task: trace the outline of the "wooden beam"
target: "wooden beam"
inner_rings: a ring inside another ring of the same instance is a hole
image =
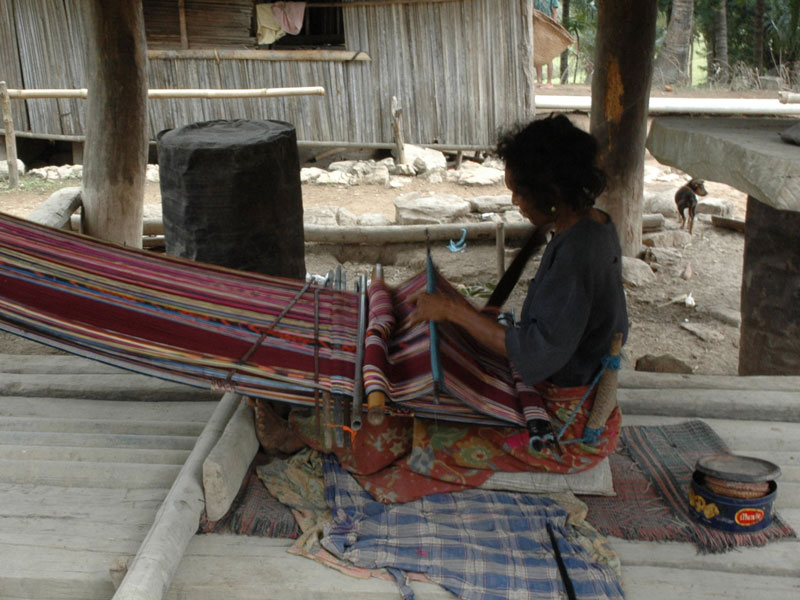
[[[91,83],[88,97],[83,199],[85,232],[91,236],[138,248],[142,245],[141,235],[145,177],[148,149],[146,46],[142,2],[97,1],[89,3],[87,31],[90,42],[87,64],[87,76]]]
[[[16,188],[19,184],[19,175],[17,161],[15,134],[8,89],[5,81],[0,81],[0,102],[2,106],[2,112],[5,134],[6,158],[8,169],[8,185],[9,189]]]
[[[176,478],[136,556],[128,567],[126,575],[114,596],[114,600],[142,600],[146,598],[160,599],[167,592],[187,546],[196,533],[204,504],[201,482],[202,463],[222,435],[223,430],[241,401],[241,397],[236,394],[228,393],[220,401],[217,408],[198,439],[189,457]]]
[[[624,256],[636,256],[641,249],[642,229],[643,168],[650,84],[652,76],[657,4],[654,0],[619,0],[598,3],[598,18],[595,69],[592,79],[592,94],[591,131],[598,141],[600,153],[599,162],[608,177],[608,188],[597,204],[609,213],[617,228]]]

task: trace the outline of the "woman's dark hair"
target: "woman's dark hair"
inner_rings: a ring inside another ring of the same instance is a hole
[[[510,172],[515,188],[533,203],[540,212],[548,213],[556,198],[578,211],[590,207],[606,187],[606,175],[596,166],[597,142],[593,136],[572,124],[568,118],[561,114],[534,121],[500,133],[496,151]]]

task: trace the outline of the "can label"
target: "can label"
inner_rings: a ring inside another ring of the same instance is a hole
[[[735,515],[734,519],[736,523],[742,526],[750,526],[755,525],[763,521],[765,514],[764,510],[753,508],[745,508],[738,511]]]

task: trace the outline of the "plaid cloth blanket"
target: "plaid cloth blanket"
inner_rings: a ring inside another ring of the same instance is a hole
[[[333,512],[333,519],[324,529],[322,546],[336,556],[363,568],[386,568],[395,578],[405,600],[415,597],[408,583],[408,573],[422,573],[460,598],[471,600],[503,600],[560,599],[566,597],[566,589],[547,528],[549,524],[576,596],[584,600],[624,597],[620,582],[612,568],[592,562],[587,552],[571,535],[566,511],[550,499],[533,495],[480,490],[431,495],[413,502],[385,505],[376,501],[360,487],[354,478],[340,467],[333,456],[328,455],[324,463],[326,499]]]

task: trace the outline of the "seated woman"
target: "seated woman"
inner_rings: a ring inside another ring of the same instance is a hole
[[[555,233],[546,248],[535,277],[530,283],[518,322],[511,326],[502,325],[491,311],[481,311],[454,295],[421,293],[411,299],[416,305],[409,318],[412,325],[428,321],[447,322],[462,328],[485,347],[508,358],[519,380],[520,404],[529,429],[435,422],[435,420],[392,417],[380,428],[363,427],[349,452],[337,452],[342,463],[378,500],[403,501],[431,493],[481,485],[495,472],[544,471],[570,474],[591,468],[615,449],[621,418],[617,407],[593,429],[585,427],[592,411],[597,382],[615,335],[627,336],[628,322],[621,273],[621,250],[616,230],[608,215],[592,206],[605,186],[605,175],[596,167],[597,145],[593,137],[575,126],[563,115],[535,121],[502,135],[496,151],[506,164],[506,183],[512,194],[512,201],[540,232],[551,229]]]
[[[467,304],[433,294],[418,295],[412,321],[449,321],[462,327],[486,346],[509,359],[527,385],[548,383],[561,388],[588,385],[597,373],[616,333],[627,336],[628,322],[621,272],[621,249],[615,227],[607,214],[593,207],[596,198],[605,188],[605,175],[595,166],[597,146],[592,136],[576,127],[563,115],[537,121],[504,135],[498,143],[497,153],[506,163],[506,185],[512,192],[512,203],[538,228],[553,228],[554,236],[547,246],[536,276],[530,283],[519,322],[514,327],[506,327]]]

